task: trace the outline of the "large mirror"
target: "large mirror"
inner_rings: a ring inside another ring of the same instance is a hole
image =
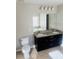
[[[56,14],[52,14],[40,13],[40,15],[38,16],[33,16],[33,29],[34,33],[36,31],[44,30],[48,30],[54,28],[56,28],[57,23],[56,25],[57,20],[55,19],[57,19]]]

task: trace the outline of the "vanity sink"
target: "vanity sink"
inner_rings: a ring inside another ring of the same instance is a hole
[[[39,37],[43,37],[48,36],[46,34],[42,34],[40,33],[36,36]]]
[[[46,31],[40,34],[48,35],[52,35],[59,34],[59,32],[55,31]]]
[[[40,31],[35,35],[38,37],[43,37],[47,36],[60,34],[60,32],[55,30],[46,30],[44,31]]]

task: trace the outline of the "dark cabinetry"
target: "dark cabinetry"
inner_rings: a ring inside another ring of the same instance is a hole
[[[39,51],[53,47],[58,46],[62,43],[62,34],[57,34],[59,35],[54,35],[43,37],[37,38],[35,35],[34,39],[35,37],[34,41],[35,39],[35,43],[37,51]]]

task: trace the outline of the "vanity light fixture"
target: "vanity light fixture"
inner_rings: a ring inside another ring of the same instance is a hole
[[[49,11],[53,11],[54,9],[54,7],[52,7],[42,6],[41,5],[40,10]]]

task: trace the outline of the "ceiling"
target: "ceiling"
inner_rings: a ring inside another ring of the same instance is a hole
[[[19,0],[17,1],[22,1],[29,4],[36,4],[39,5],[37,4],[42,5],[56,5],[63,4],[63,0]]]

